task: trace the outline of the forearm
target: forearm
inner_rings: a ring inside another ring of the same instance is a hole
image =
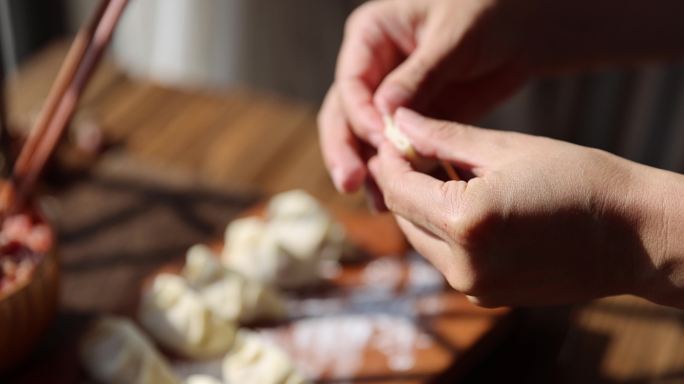
[[[636,64],[644,62],[684,57],[684,24],[681,19],[684,14],[684,0],[659,0],[655,1],[639,0],[569,0],[559,1],[533,0],[530,6],[531,18],[527,28],[528,34],[529,52],[524,52],[535,67],[542,72],[552,72],[610,65]]]

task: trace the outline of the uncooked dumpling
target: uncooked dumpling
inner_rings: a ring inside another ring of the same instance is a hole
[[[130,321],[122,318],[108,317],[99,320],[92,326],[81,342],[80,354],[82,363],[92,378],[100,382],[110,384],[175,384],[179,383],[172,373],[167,363],[155,349],[149,339]]]
[[[284,314],[284,306],[280,297],[274,290],[257,281],[247,279],[239,273],[231,270],[222,265],[215,254],[207,246],[195,245],[187,253],[185,266],[182,273],[192,288],[195,289],[212,311],[223,319],[230,321],[250,322],[255,320],[281,318]]]
[[[272,198],[267,208],[267,219],[253,218],[240,219],[231,223],[226,232],[226,244],[222,257],[227,266],[252,279],[284,288],[299,288],[314,285],[321,280],[321,262],[329,260],[338,261],[350,248],[347,243],[344,228],[311,196],[302,190],[294,190],[277,195]]]
[[[223,384],[223,382],[222,381],[211,376],[205,375],[192,375],[188,377],[187,377],[183,384]]]
[[[223,277],[226,268],[216,259],[216,255],[207,245],[197,244],[189,248],[186,254],[186,261],[183,269],[182,274],[193,288],[207,285]]]
[[[226,352],[232,344],[237,329],[233,322],[225,320],[214,314],[200,296],[190,288],[182,277],[169,274],[162,274],[156,277],[151,288],[144,294],[139,310],[140,322],[146,330],[157,342],[179,354],[194,358],[214,357]]]
[[[299,258],[320,258],[328,260],[339,260],[345,256],[349,256],[352,252],[344,227],[334,219],[330,213],[311,195],[302,190],[292,190],[274,196],[270,201],[268,207],[269,224],[274,227],[276,239],[288,252]]]
[[[287,252],[300,259],[307,258],[314,258],[325,242],[332,220],[330,216],[312,196],[301,190],[292,190],[275,196],[269,201],[268,210],[269,227],[273,232],[278,242]]]
[[[251,217],[236,220],[230,223],[227,228],[225,238],[225,246],[221,258],[223,262],[227,267],[240,273],[248,278],[262,283],[278,285],[279,280],[290,262],[290,256],[280,248],[272,235],[267,229],[267,223],[260,219]]]
[[[248,331],[240,331],[233,347],[223,360],[223,370],[224,380],[229,383],[272,384],[295,384],[307,382],[296,371],[290,359],[281,349],[265,340],[258,334]]]

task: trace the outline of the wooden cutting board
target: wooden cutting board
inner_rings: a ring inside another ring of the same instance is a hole
[[[333,268],[320,286],[301,292],[286,292],[288,318],[278,323],[251,327],[287,351],[300,371],[317,382],[419,383],[457,378],[477,359],[476,351],[482,352],[506,331],[508,309],[489,310],[476,307],[448,286],[440,273],[420,256],[411,251],[391,214],[378,215],[332,207],[331,212],[345,227],[351,241],[363,256],[361,260],[342,264],[341,269]],[[220,377],[220,359],[201,362],[191,362],[169,356],[179,374],[204,373]],[[146,279],[146,287],[159,272],[179,273],[183,261],[179,258],[163,267]],[[259,204],[238,216],[262,215],[264,204]],[[224,245],[219,241],[208,244],[219,251]]]

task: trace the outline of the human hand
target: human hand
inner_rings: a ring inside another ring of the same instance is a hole
[[[370,171],[384,194],[386,205],[395,214],[402,229],[413,246],[439,269],[454,288],[470,296],[471,300],[484,306],[557,304],[621,293],[633,293],[658,302],[684,307],[682,270],[684,233],[684,204],[680,201],[684,185],[682,176],[633,163],[602,151],[545,138],[509,132],[495,131],[429,119],[401,108],[395,115],[395,121],[421,155],[448,161],[472,177],[466,181],[442,181],[416,171],[387,143],[382,145],[378,155],[369,162]]]
[[[367,3],[356,10],[347,23],[344,40],[338,59],[335,82],[329,91],[319,115],[320,141],[326,165],[338,190],[349,193],[357,190],[367,175],[363,150],[364,143],[377,147],[383,140],[383,126],[381,114],[392,114],[399,106],[409,106],[430,116],[465,121],[478,117],[517,88],[526,77],[527,68],[518,55],[526,35],[525,22],[527,2],[511,2],[492,0],[381,0]]]

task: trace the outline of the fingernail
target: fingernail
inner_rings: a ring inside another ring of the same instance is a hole
[[[346,178],[346,174],[343,169],[339,168],[334,168],[331,172],[332,180],[335,187],[338,192],[342,193],[346,193],[344,186]]]

